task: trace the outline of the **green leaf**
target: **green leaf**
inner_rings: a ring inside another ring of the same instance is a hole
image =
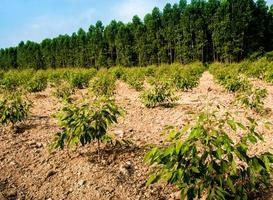
[[[150,185],[155,183],[159,181],[161,177],[160,175],[151,175],[147,181],[146,184],[146,186],[150,186]]]
[[[257,139],[253,134],[249,133],[248,136],[249,141],[253,144],[256,144],[257,143]]]
[[[196,167],[191,167],[191,170],[195,173],[200,173],[199,169]]]
[[[230,188],[233,193],[236,193],[236,191],[233,183],[231,179],[228,177],[227,180],[227,184],[229,188]]]
[[[188,187],[186,187],[182,189],[180,193],[180,199],[182,200],[186,199],[188,190]]]
[[[241,129],[246,130],[248,129],[241,123],[238,122],[236,123]]]
[[[236,124],[234,120],[227,120],[228,125],[235,131],[237,130]]]
[[[267,156],[265,155],[264,154],[263,159],[264,163],[267,171],[270,171],[270,162]]]

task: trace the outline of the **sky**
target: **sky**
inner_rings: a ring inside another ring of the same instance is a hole
[[[0,9],[0,48],[4,48],[17,45],[21,41],[25,41],[29,40],[39,42],[46,38],[50,38],[58,36],[60,34],[71,34],[77,31],[80,27],[87,30],[90,25],[96,23],[96,21],[101,20],[106,25],[113,19],[119,20],[125,22],[129,22],[132,18],[136,14],[142,18],[156,6],[162,9],[166,3],[176,3],[180,0],[1,0]],[[273,0],[267,0],[268,4],[272,4]]]

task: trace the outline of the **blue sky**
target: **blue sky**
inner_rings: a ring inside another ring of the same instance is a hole
[[[94,24],[98,20],[102,20],[104,24],[108,24],[113,19],[120,20],[126,22],[130,21],[133,15],[138,14],[142,19],[147,12],[149,12],[156,6],[162,9],[166,3],[175,3],[180,0],[1,0],[0,9],[0,25],[1,29],[0,34],[0,48],[3,48],[16,45],[21,41],[31,40],[38,42],[45,38],[49,38],[57,36],[61,34],[76,32],[81,27],[86,30],[90,24]],[[273,0],[268,0],[268,4],[273,3]]]

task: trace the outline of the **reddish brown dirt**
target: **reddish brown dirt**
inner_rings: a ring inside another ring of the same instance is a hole
[[[130,147],[111,149],[105,147],[101,152],[102,158],[98,159],[96,151],[96,144],[91,144],[85,147],[80,147],[70,150],[59,150],[49,151],[49,147],[54,135],[59,129],[56,120],[51,117],[61,106],[57,99],[51,95],[51,89],[29,96],[33,103],[31,111],[32,115],[25,123],[21,124],[22,132],[14,134],[9,127],[1,127],[0,140],[0,199],[49,199],[54,200],[65,199],[112,200],[119,199],[126,200],[145,199],[149,200],[170,199],[170,194],[178,190],[162,184],[158,184],[149,188],[144,185],[149,175],[148,166],[142,161],[148,144],[159,144],[164,139],[160,134],[166,125],[174,125],[180,127],[195,118],[197,113],[205,109],[212,110],[218,105],[222,106],[221,112],[230,111],[238,120],[243,119],[245,115],[251,115],[264,120],[272,120],[272,116],[262,117],[247,109],[234,103],[234,95],[224,91],[219,85],[215,83],[211,74],[205,72],[201,78],[199,86],[191,91],[178,93],[179,99],[178,104],[171,108],[157,107],[153,109],[144,108],[139,99],[139,93],[122,82],[117,81],[116,101],[126,112],[125,117],[119,119],[119,123],[113,126],[110,131],[118,137],[132,141],[134,145]],[[265,144],[253,147],[253,151],[260,151],[267,150],[273,145],[272,134],[265,131]],[[236,140],[236,134],[233,139]]]

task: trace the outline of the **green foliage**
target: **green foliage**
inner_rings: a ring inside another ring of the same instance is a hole
[[[235,65],[227,65],[215,64],[210,67],[210,71],[218,81],[219,83],[225,87],[225,89],[231,92],[240,92],[248,89],[252,87],[252,86],[250,83],[244,76],[240,75],[238,68],[237,69]]]
[[[98,72],[97,76],[90,80],[89,85],[89,89],[92,94],[96,96],[105,96],[109,97],[113,95],[114,94],[115,86],[115,79],[110,73],[105,70],[102,70]]]
[[[152,77],[155,75],[156,67],[154,66],[149,66],[147,67],[146,67],[144,72],[145,74],[145,76]]]
[[[133,75],[131,76],[127,79],[127,83],[133,88],[138,91],[140,91],[144,89],[144,80],[138,77],[140,76],[137,75]]]
[[[226,77],[223,83],[222,81],[222,83],[226,89],[227,90],[231,92],[234,92],[243,91],[251,87],[250,82],[249,84],[249,80],[248,82],[247,79],[240,76],[239,77],[233,76],[229,76],[227,79]]]
[[[46,77],[42,74],[38,74],[34,75],[27,83],[26,88],[28,92],[40,92],[45,90],[47,86],[47,77]]]
[[[251,199],[258,193],[261,188],[270,186],[271,165],[273,162],[273,155],[268,152],[263,153],[259,155],[249,155],[249,150],[250,144],[256,144],[263,137],[256,130],[257,122],[253,119],[249,118],[249,122],[246,126],[236,121],[227,114],[223,117],[219,118],[216,113],[202,113],[195,124],[186,126],[180,130],[170,130],[166,146],[162,147],[156,147],[145,155],[145,160],[151,164],[156,165],[155,174],[151,176],[147,182],[148,185],[163,180],[170,184],[176,185],[181,191],[180,195],[181,199],[186,199],[191,200],[204,197],[207,199]],[[237,134],[239,131],[244,132],[244,136],[239,139],[236,143],[228,136],[232,133]]]
[[[92,78],[95,76],[97,71],[95,69],[91,69],[87,71],[72,71],[67,75],[68,77],[68,79],[72,87],[80,89],[87,88],[90,80]]]
[[[266,89],[262,89],[256,88],[243,76],[239,73],[244,73],[250,75],[248,70],[249,64],[248,62],[242,62],[244,63],[228,65],[214,64],[210,67],[210,71],[219,82],[222,85],[229,91],[233,92],[237,92],[237,98],[242,104],[258,113],[263,114],[265,110],[264,107],[264,101],[267,96],[267,92]],[[263,75],[260,74],[260,70],[256,71],[254,70],[252,74],[254,76],[257,72],[256,76],[264,77],[264,73]],[[256,62],[256,63],[252,63],[252,69],[258,68],[257,63],[260,63],[261,59]]]
[[[254,88],[246,90],[245,91],[239,94],[237,98],[241,101],[241,103],[249,108],[254,110],[258,113],[264,113],[264,100],[267,96],[268,94],[266,89]]]
[[[4,74],[2,79],[0,79],[0,87],[5,90],[11,91],[13,92],[19,88],[25,86],[29,80],[31,76],[32,78],[34,73],[33,70],[25,70],[21,71],[17,70],[11,70],[5,73]]]
[[[198,85],[198,79],[195,77],[191,75],[186,73],[182,73],[178,71],[172,76],[173,80],[172,80],[177,89],[187,90],[192,89]]]
[[[205,70],[204,64],[196,62],[189,65],[174,64],[170,65],[165,65],[158,67],[158,68],[154,73],[154,77],[156,77],[156,79],[165,80],[170,80],[171,83],[178,89],[185,91],[190,90],[197,86],[198,85],[200,76],[202,75]]]
[[[178,98],[176,97],[174,93],[175,91],[170,83],[171,82],[156,80],[153,84],[151,89],[144,91],[141,95],[141,99],[144,105],[149,108],[153,108],[159,105],[164,105],[169,106],[175,102]]]
[[[107,141],[111,139],[107,133],[108,127],[114,123],[117,123],[117,118],[122,114],[118,107],[114,103],[113,101],[103,98],[97,99],[92,102],[86,100],[81,103],[67,104],[64,106],[56,116],[63,131],[57,133],[54,140],[53,145],[54,148],[59,148],[63,149],[67,144],[68,146],[80,144],[85,145],[93,141],[103,142]]]
[[[116,79],[122,79],[124,77],[125,73],[125,72],[124,68],[120,67],[113,67],[109,69],[109,73],[111,73],[114,77]]]
[[[75,89],[72,87],[70,83],[66,81],[62,81],[62,82],[56,85],[55,85],[53,93],[53,95],[65,101],[69,101],[70,96],[74,94],[75,93]]]
[[[20,122],[27,118],[29,114],[30,103],[27,101],[20,95],[16,93],[11,93],[13,94],[5,94],[1,97],[0,102],[0,114],[1,112],[0,119],[0,124],[7,124],[11,123],[13,126],[18,122]]]
[[[14,90],[16,89],[18,85],[18,81],[14,78],[8,77],[4,77],[4,78],[0,80],[0,84],[2,89],[7,90]]]
[[[144,89],[145,72],[144,72],[143,68],[129,68],[126,70],[126,74],[123,76],[123,80],[127,83],[133,88],[138,91],[140,91]]]

